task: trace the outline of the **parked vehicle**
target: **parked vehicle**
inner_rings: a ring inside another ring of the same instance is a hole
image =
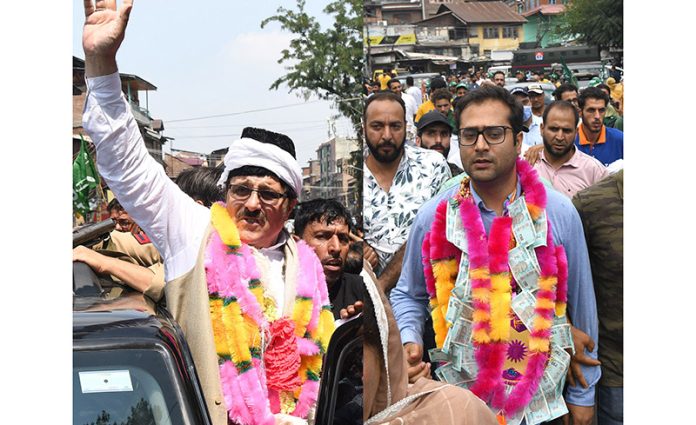
[[[412,74],[407,74],[399,75],[397,78],[401,81],[404,86],[408,76],[413,77],[414,81],[414,86],[420,88],[422,81],[429,85],[430,80],[436,77],[438,77],[441,75],[438,73],[416,73]]]
[[[599,63],[601,67],[600,53],[598,47],[586,46],[569,46],[567,47],[555,47],[532,49],[520,49],[513,52],[512,65],[511,71],[513,74],[519,70],[524,72],[531,71],[551,71],[553,64],[564,62],[572,69],[575,64]]]
[[[105,276],[98,275],[85,263],[73,262],[73,425],[104,424],[207,425],[211,422],[191,354],[181,329],[163,304],[153,302],[146,296]],[[363,321],[361,316],[340,325],[335,331],[330,341],[325,358],[317,406],[317,424],[352,425],[362,423],[362,405],[357,393],[362,394],[362,338],[357,331]]]
[[[528,87],[533,84],[540,84],[544,92],[544,101],[546,105],[554,101],[553,95],[553,91],[554,92],[556,88],[553,84],[549,83],[541,83],[530,81],[524,82],[517,82],[510,84],[506,84],[505,87],[508,91],[515,87]]]

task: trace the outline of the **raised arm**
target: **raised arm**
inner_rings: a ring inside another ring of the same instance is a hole
[[[90,0],[84,0],[85,24],[83,30],[83,47],[85,54],[85,76],[88,78],[112,74],[117,71],[116,54],[125,36],[125,31],[133,4],[133,0],[123,0],[121,7],[117,9],[115,0],[97,0],[95,4]]]
[[[115,0],[109,1],[97,1],[95,6],[85,0],[86,19],[83,36],[83,47],[85,51],[88,94],[83,115],[83,126],[96,146],[98,170],[125,209],[152,240],[164,260],[167,281],[179,276],[193,267],[203,233],[209,219],[209,213],[206,208],[196,203],[179,189],[166,175],[163,168],[148,152],[135,119],[121,89],[121,83],[117,70],[115,56],[124,36],[132,1],[124,1],[120,9],[116,10]]]

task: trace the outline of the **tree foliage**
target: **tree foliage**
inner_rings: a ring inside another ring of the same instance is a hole
[[[586,44],[603,48],[614,47],[623,48],[623,0],[573,0],[567,8],[566,12],[563,16],[559,33],[565,36],[574,37],[579,36],[578,40]]]
[[[297,35],[291,41],[288,49],[284,49],[278,63],[286,65],[287,74],[277,79],[269,88],[277,90],[284,83],[290,88],[289,92],[298,91],[307,100],[313,93],[320,98],[333,101],[342,115],[350,118],[356,130],[356,134],[360,135],[360,121],[362,114],[362,102],[361,71],[363,62],[362,37],[363,11],[363,2],[358,0],[334,1],[324,8],[324,13],[334,16],[334,22],[330,28],[322,29],[315,17],[308,15],[305,11],[305,0],[296,0],[297,11],[279,7],[276,15],[264,19],[261,23],[262,28],[271,22],[278,22],[282,29]]]

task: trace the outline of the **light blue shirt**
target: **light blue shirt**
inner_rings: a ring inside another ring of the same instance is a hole
[[[547,215],[552,225],[554,243],[563,245],[568,259],[568,314],[573,325],[589,335],[595,342],[595,349],[592,353],[585,351],[590,357],[596,359],[598,347],[598,322],[595,297],[588,254],[581,221],[577,212],[570,200],[550,187],[545,181],[547,196]],[[421,249],[425,233],[430,230],[437,206],[442,200],[452,197],[458,189],[458,184],[438,194],[422,206],[413,223],[406,246],[400,278],[389,296],[403,343],[414,342],[423,345],[423,327],[428,314],[427,307],[429,300],[425,283],[421,253]],[[578,384],[566,390],[565,399],[569,403],[581,406],[594,406],[594,388],[601,375],[600,366],[581,366],[589,388],[585,389]],[[494,211],[487,209],[472,187],[470,192],[479,208],[484,226],[487,234],[496,215]],[[521,189],[518,181],[517,196]]]
[[[543,141],[540,128],[540,124],[543,123],[543,118],[533,115],[532,122],[529,127],[529,132],[523,132],[523,144],[529,147],[539,144],[543,143]]]

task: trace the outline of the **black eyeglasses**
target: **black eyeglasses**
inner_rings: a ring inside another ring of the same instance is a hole
[[[282,198],[286,198],[288,195],[283,193],[279,193],[271,190],[257,189],[251,188],[243,185],[239,185],[231,184],[228,189],[228,191],[232,196],[234,198],[238,200],[246,200],[251,196],[252,192],[256,192],[260,200],[265,203],[274,203]]]
[[[484,140],[490,145],[502,144],[505,141],[506,131],[508,129],[512,130],[512,127],[506,126],[488,126],[480,130],[474,127],[459,128],[459,142],[460,146],[471,146],[475,145],[478,139],[479,135],[483,134]]]

